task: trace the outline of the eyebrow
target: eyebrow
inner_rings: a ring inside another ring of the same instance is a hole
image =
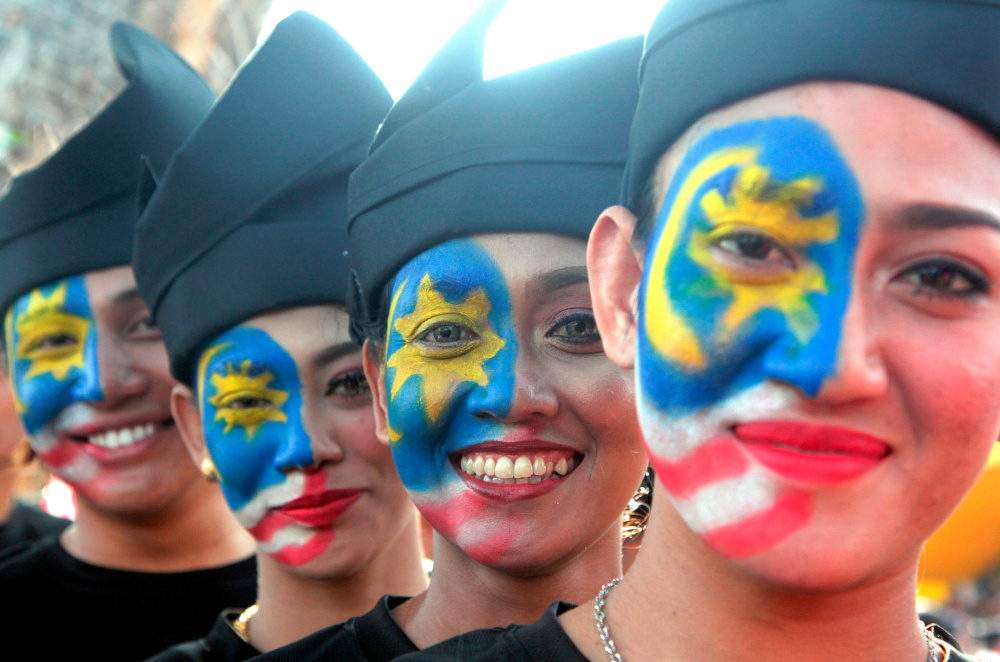
[[[318,369],[326,366],[344,356],[358,350],[359,346],[356,343],[348,341],[340,344],[329,346],[313,358],[311,362],[314,368]]]
[[[896,221],[892,224],[894,229],[900,230],[907,229],[923,229],[938,230],[983,227],[1000,231],[1000,219],[987,212],[965,208],[922,203],[904,207],[900,212]]]
[[[571,266],[554,270],[541,275],[538,279],[536,287],[540,291],[548,293],[583,283],[589,283],[588,273],[586,266]]]
[[[137,287],[131,287],[133,288],[126,289],[120,292],[113,297],[112,302],[115,306],[122,305],[126,305],[138,300],[142,301],[142,295]]]

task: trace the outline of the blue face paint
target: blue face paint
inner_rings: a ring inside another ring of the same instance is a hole
[[[296,364],[290,355],[265,331],[250,326],[239,326],[221,335],[202,353],[198,368],[198,394],[206,445],[221,478],[220,484],[231,510],[240,511],[265,489],[285,482],[287,469],[309,467],[313,462],[310,438],[303,423],[301,385]]]
[[[812,121],[797,116],[741,123],[715,131],[697,142],[686,154],[672,180],[646,254],[645,276],[640,289],[639,360],[638,377],[645,403],[674,416],[695,412],[770,379],[791,384],[812,397],[834,371],[841,329],[850,294],[850,277],[865,213],[858,183],[827,133]]]
[[[7,313],[5,321],[8,360],[17,409],[24,427],[29,435],[37,435],[51,425],[58,414],[75,403],[103,401],[98,368],[96,324],[90,308],[83,276],[76,276],[33,290],[17,299]]]
[[[493,258],[473,240],[461,239],[442,244],[419,255],[398,272],[393,290],[386,342],[386,380],[388,415],[393,456],[401,478],[408,491],[421,493],[424,501],[444,498],[444,486],[462,482],[450,463],[449,455],[474,444],[502,438],[503,428],[497,421],[508,413],[514,398],[514,379],[517,347],[506,280]]]

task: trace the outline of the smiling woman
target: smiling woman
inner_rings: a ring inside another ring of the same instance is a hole
[[[378,615],[379,629],[370,628],[374,612],[271,653],[270,660],[349,659],[388,660],[470,629],[534,621],[556,600],[585,600],[621,573],[622,515],[647,466],[634,414],[630,374],[611,363],[603,353],[591,309],[585,260],[585,239],[598,212],[617,197],[627,139],[627,118],[633,110],[639,39],[631,39],[505,77],[482,81],[482,39],[498,3],[486,3],[444,48],[386,117],[369,155],[351,177],[350,249],[366,331],[365,372],[374,392],[377,434],[389,448],[407,491],[434,530],[434,574],[428,590]],[[375,637],[391,638],[393,645],[380,645]]]
[[[229,605],[205,637],[166,649],[156,660],[244,660],[371,609],[384,594],[410,594],[427,586],[420,553],[416,513],[398,477],[389,452],[376,438],[370,396],[362,370],[361,346],[351,340],[345,303],[350,277],[345,253],[346,182],[390,104],[386,90],[353,49],[328,24],[299,12],[285,19],[244,66],[209,115],[178,151],[147,205],[137,229],[135,264],[138,281],[161,326],[174,374],[184,383],[173,390],[171,405],[190,455],[210,480],[217,481],[235,517],[256,543],[259,572],[257,602]]]

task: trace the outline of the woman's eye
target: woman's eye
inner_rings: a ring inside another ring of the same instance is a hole
[[[328,384],[325,394],[327,397],[331,396],[356,397],[367,396],[370,391],[368,383],[364,375],[363,371],[359,371],[352,372],[334,377]]]
[[[450,323],[445,323],[434,327],[423,333],[418,339],[425,342],[444,345],[462,343],[475,339],[477,336],[469,329],[461,325]]]
[[[949,260],[933,260],[913,266],[901,275],[900,280],[913,286],[917,293],[946,296],[968,296],[988,292],[989,284],[985,278],[971,269]]]
[[[225,404],[226,408],[234,410],[244,410],[269,408],[273,406],[272,401],[266,398],[251,396],[241,396],[231,400]]]
[[[158,327],[153,320],[151,316],[145,316],[135,322],[128,330],[130,334],[136,335],[159,334],[160,332]]]
[[[63,349],[77,345],[78,341],[76,337],[70,334],[52,334],[39,339],[32,348],[32,350],[42,350]]]
[[[729,233],[719,239],[714,243],[718,248],[739,258],[750,261],[787,264],[794,267],[794,262],[780,246],[777,242],[763,234],[751,232]]]
[[[565,342],[570,342],[576,344],[585,344],[599,341],[600,337],[593,314],[579,313],[565,317],[561,320],[547,332],[546,336],[557,338]]]

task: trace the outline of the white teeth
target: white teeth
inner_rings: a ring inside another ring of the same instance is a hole
[[[537,457],[533,464],[533,474],[538,477],[545,476],[548,471],[547,466],[545,460],[541,457]]]
[[[157,428],[156,424],[147,424],[116,430],[110,430],[106,432],[88,436],[88,442],[99,447],[113,449],[131,445],[151,435],[156,432]]]
[[[553,477],[559,478],[572,472],[577,464],[576,458],[563,458],[554,463],[542,456],[531,457],[527,455],[516,456],[485,457],[480,454],[471,454],[460,457],[458,464],[460,470],[485,482],[508,484],[536,484]]]
[[[513,478],[527,478],[533,475],[533,465],[531,460],[525,456],[519,456],[513,466]]]
[[[496,461],[495,472],[496,477],[504,479],[513,479],[515,475],[514,472],[514,463],[509,457],[503,456]]]

